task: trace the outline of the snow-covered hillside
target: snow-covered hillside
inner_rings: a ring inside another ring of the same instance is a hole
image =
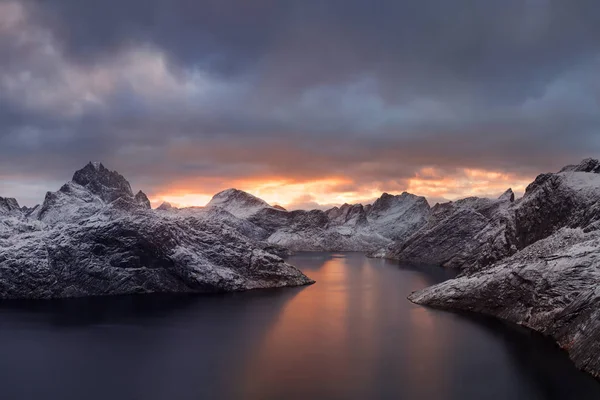
[[[216,218],[197,218],[193,216],[164,215],[159,211],[151,210],[147,197],[140,191],[135,196],[125,178],[99,164],[90,163],[75,173],[72,181],[62,186],[59,191],[47,194],[43,204],[30,210],[19,209],[16,201],[2,199],[0,205],[0,298],[44,298],[156,292],[199,292],[232,291],[260,288],[303,285],[313,282],[299,271],[268,250],[268,246],[260,246],[241,233]]]

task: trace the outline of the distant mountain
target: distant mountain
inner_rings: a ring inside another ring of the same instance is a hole
[[[0,199],[0,298],[45,298],[156,292],[205,292],[242,290],[258,288],[303,285],[312,282],[309,278],[274,254],[267,251],[269,246],[265,244],[259,245],[217,219],[164,213],[150,209],[150,203],[141,190],[134,196],[129,184],[124,177],[98,163],[91,163],[75,173],[72,180],[61,187],[59,191],[47,193],[42,205],[23,213],[14,199]]]
[[[275,208],[270,206],[267,202],[246,192],[231,188],[218,193],[214,196],[206,206],[206,208],[220,208],[239,218],[247,218],[255,214],[259,211],[266,208]]]
[[[406,239],[426,224],[431,214],[431,209],[425,197],[418,196],[405,192],[400,195],[392,195],[385,193],[378,199],[365,211],[368,223],[380,234],[393,240],[399,240]]]
[[[463,269],[484,266],[513,253],[518,249],[514,244],[515,238],[514,223],[509,210],[514,200],[514,195],[510,189],[497,200],[492,199],[472,197],[452,202],[434,205],[427,223],[413,234],[374,254],[377,256],[411,262],[434,264]]]
[[[263,200],[243,191],[235,189],[229,189],[215,195],[205,208],[194,212],[199,213],[214,212],[220,210],[228,213],[244,222],[238,221],[239,231],[270,244],[284,247],[294,251],[372,251],[390,244],[395,240],[409,236],[426,223],[431,211],[425,198],[405,193],[396,197],[385,193],[372,206],[364,207],[359,204],[352,205],[347,204],[324,211],[318,210],[303,211],[305,210],[287,211],[281,207],[273,207]],[[229,224],[236,225],[235,220],[229,218]],[[250,222],[255,228],[248,226],[246,222]]]

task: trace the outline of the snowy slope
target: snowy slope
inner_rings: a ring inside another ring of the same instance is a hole
[[[272,208],[268,203],[246,192],[231,188],[218,193],[214,196],[206,206],[206,208],[220,208],[239,218],[247,218],[253,215],[257,212],[265,208]]]
[[[385,193],[372,204],[367,213],[367,220],[369,224],[375,231],[384,236],[393,240],[403,240],[425,225],[430,214],[430,207],[425,198],[404,192],[401,195],[395,196]]]

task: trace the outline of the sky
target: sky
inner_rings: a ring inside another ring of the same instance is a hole
[[[535,176],[600,154],[600,1],[594,0],[374,0],[102,0],[0,0],[0,196],[17,198],[22,205],[41,203],[46,191],[55,191],[88,161],[98,161],[124,175],[135,189],[145,190],[155,207],[166,200],[178,205],[203,205],[218,191],[234,186],[289,208],[325,207],[335,204],[371,201],[383,192],[398,193],[405,191],[426,196],[431,203],[468,196],[497,196],[510,186],[519,194]]]

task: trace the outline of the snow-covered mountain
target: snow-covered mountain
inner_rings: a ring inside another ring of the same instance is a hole
[[[509,210],[514,202],[514,195],[510,189],[497,199],[492,199],[472,197],[452,202],[437,204],[432,208],[428,221],[411,236],[407,236],[373,255],[377,256],[411,262],[434,264],[465,269],[488,265],[493,262],[515,252],[516,248],[514,244],[514,221]]]
[[[502,213],[508,216],[505,240],[511,247],[508,257],[500,257],[490,265],[482,262],[474,268],[467,268],[461,277],[414,293],[410,298],[413,302],[443,308],[468,310],[496,316],[531,328],[553,337],[568,352],[578,367],[600,378],[600,162],[589,158],[578,165],[565,167],[558,173],[542,174],[528,187],[523,198],[508,206]]]
[[[405,192],[400,195],[392,195],[385,193],[378,199],[366,210],[367,220],[369,224],[377,232],[383,236],[391,239],[395,241],[404,239],[410,236],[426,224],[432,212],[426,198]]]
[[[281,207],[273,206],[250,194],[236,189],[229,189],[215,195],[206,207],[202,209],[197,208],[177,211],[215,216],[217,211],[222,212],[219,218],[224,219],[233,227],[238,224],[237,230],[252,237],[252,239],[287,248],[293,251],[372,251],[391,244],[394,240],[409,236],[425,224],[430,213],[430,208],[425,198],[405,193],[396,197],[385,193],[371,206],[364,207],[359,204],[351,205],[347,204],[324,211],[320,210],[303,210],[287,211]],[[170,208],[160,206],[166,210]]]
[[[236,189],[231,188],[218,193],[214,196],[206,206],[206,208],[219,208],[224,210],[239,218],[247,218],[255,214],[259,211],[266,208],[272,208],[267,202],[246,192]]]
[[[554,233],[564,227],[585,227],[599,219],[600,211],[599,207],[600,191],[598,184],[598,160],[588,159],[578,165],[565,167],[558,173],[541,174],[528,187],[523,197],[515,202],[514,195],[510,189],[497,200],[473,197],[433,206],[428,222],[414,234],[374,253],[374,256],[396,259],[404,261],[437,264],[467,270],[476,270],[484,268]]]
[[[215,218],[199,218],[183,215],[166,215],[151,209],[147,198],[141,191],[134,195],[128,182],[118,173],[108,170],[101,164],[90,163],[74,174],[72,181],[62,186],[59,191],[47,194],[42,205],[17,216],[18,203],[3,199],[1,203],[0,232],[0,298],[44,298],[155,292],[199,292],[230,291],[269,287],[305,285],[312,282],[309,278],[274,254],[268,252],[268,245],[258,245],[241,233]]]

